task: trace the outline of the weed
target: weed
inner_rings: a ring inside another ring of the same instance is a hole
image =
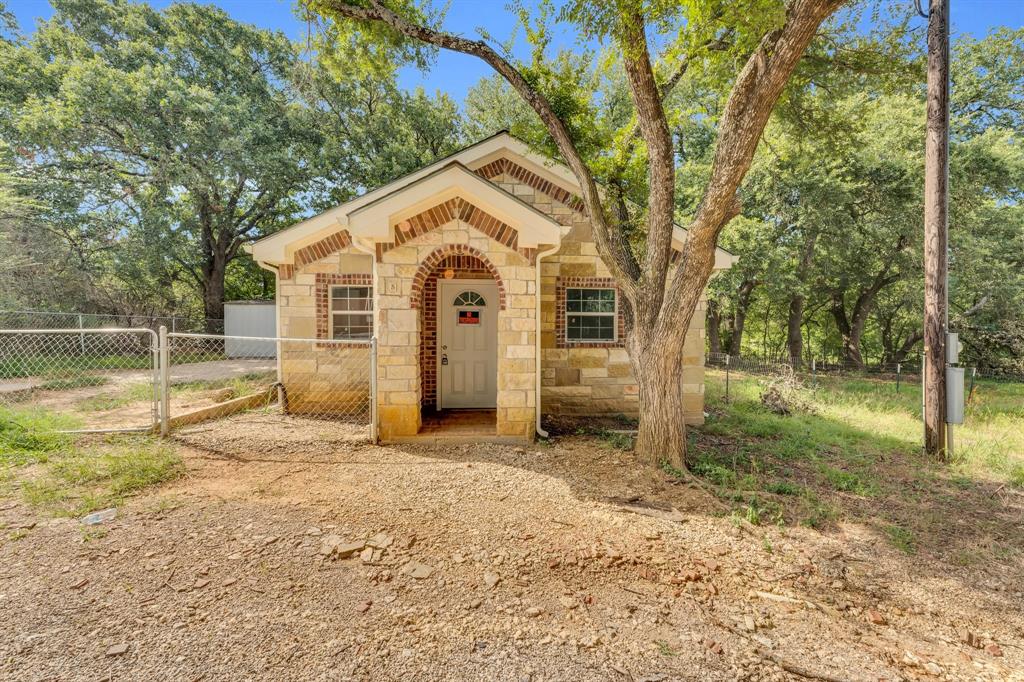
[[[659,640],[655,643],[658,647],[659,653],[663,656],[670,657],[674,657],[678,655],[669,645],[668,643],[662,640]]]
[[[771,554],[773,553],[773,546],[770,540],[767,535],[762,537],[762,547],[766,553]]]
[[[1017,464],[1012,467],[1009,477],[1009,482],[1012,487],[1024,488],[1024,463],[1021,464]]]
[[[794,496],[800,495],[802,493],[802,489],[800,486],[789,481],[782,480],[778,481],[774,481],[766,485],[765,489],[767,492],[779,495]]]
[[[706,455],[701,455],[690,467],[693,473],[709,480],[716,485],[731,487],[735,485],[736,481],[736,476],[734,471],[719,464]]]
[[[0,407],[0,463],[16,465],[45,460],[48,456],[66,446],[70,441],[70,436],[57,431],[73,428],[80,423],[76,420],[37,408],[15,409]]]
[[[28,529],[22,528],[13,531],[8,534],[8,539],[12,541],[18,541],[23,539],[28,536],[29,532]]]
[[[861,476],[853,472],[841,470],[830,466],[824,465],[822,468],[822,472],[831,485],[837,490],[845,492],[850,492],[862,496],[871,496],[877,493],[877,487],[872,482],[864,480]]]
[[[607,430],[603,430],[598,434],[600,439],[613,448],[623,450],[631,450],[633,447],[633,437],[631,434]]]
[[[912,531],[903,527],[896,525],[889,525],[884,529],[891,543],[898,549],[907,554],[914,554],[916,551],[916,543]]]

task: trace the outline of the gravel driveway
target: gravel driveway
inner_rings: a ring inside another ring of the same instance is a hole
[[[751,533],[718,516],[702,492],[668,485],[661,474],[637,468],[630,454],[585,437],[564,438],[552,445],[520,448],[482,444],[443,448],[370,446],[360,430],[337,424],[246,414],[211,425],[180,440],[190,471],[186,479],[134,500],[114,521],[89,533],[76,521],[38,519],[28,507],[0,499],[0,520],[26,536],[0,545],[0,678],[15,680],[650,680],[800,679],[782,668],[855,681],[925,677],[931,664],[951,679],[1020,679],[1024,625],[1020,584],[984,585],[973,577],[898,554],[859,528],[826,535],[803,529],[757,528]],[[1000,657],[958,641],[958,625],[1000,644]]]

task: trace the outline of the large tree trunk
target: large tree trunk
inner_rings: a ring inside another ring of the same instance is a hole
[[[728,350],[729,355],[737,356],[741,355],[742,347],[742,340],[747,312],[750,305],[753,291],[757,283],[752,280],[746,280],[737,288],[737,295],[731,320]]]
[[[709,353],[716,355],[721,354],[722,350],[721,337],[721,326],[722,318],[720,306],[717,301],[709,300],[707,307],[707,317],[706,322],[709,347]]]
[[[631,362],[638,384],[640,422],[635,450],[643,463],[652,466],[668,465],[678,470],[685,470],[686,438],[682,385],[683,349],[685,337],[684,333],[659,341],[647,341],[637,334],[630,339],[629,346]]]
[[[215,258],[204,267],[204,279],[202,295],[204,308],[205,326],[207,333],[223,333],[223,325],[225,289],[226,261],[224,257],[220,256]]]
[[[798,368],[802,366],[803,343],[802,326],[805,298],[802,294],[796,294],[790,301],[787,323],[787,347],[790,360],[794,368]]]

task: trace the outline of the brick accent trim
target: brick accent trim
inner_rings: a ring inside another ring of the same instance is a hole
[[[537,248],[518,247],[518,231],[466,200],[459,197],[455,197],[399,222],[395,225],[393,243],[376,243],[376,258],[379,263],[386,252],[455,220],[461,220],[497,242],[519,253],[532,264],[535,262]]]
[[[294,265],[298,267],[318,260],[347,247],[352,244],[351,237],[347,230],[340,230],[308,246],[297,250],[294,255]]]
[[[316,339],[330,339],[330,287],[334,285],[367,286],[373,286],[372,275],[364,274],[338,274],[316,273],[315,288],[316,322]],[[343,344],[331,344],[332,348]]]
[[[504,173],[561,203],[579,213],[584,213],[584,205],[580,198],[559,186],[506,158],[499,158],[479,168],[475,172],[482,177],[489,180]]]
[[[555,343],[557,348],[625,348],[625,334],[624,317],[621,311],[620,300],[621,294],[613,278],[595,277],[556,277]],[[616,290],[617,306],[616,323],[617,342],[569,341],[566,337],[566,289],[575,287],[592,288],[611,288]]]
[[[499,295],[499,310],[504,310],[506,306],[506,288],[498,270],[482,252],[466,244],[451,244],[435,248],[421,263],[413,279],[410,297],[410,308],[417,309],[421,307],[423,300],[424,286],[428,277],[439,266],[442,261],[451,256],[457,256],[474,259],[479,262],[479,269],[487,270],[497,283]],[[467,262],[468,267],[459,269],[478,269]]]
[[[291,280],[294,276],[294,266],[290,264],[282,264],[278,266],[278,276],[280,280]]]
[[[445,257],[429,274],[424,284],[421,314],[420,349],[421,395],[421,408],[436,409],[437,399],[437,380],[438,370],[436,352],[438,316],[437,296],[439,276],[446,268],[453,268],[455,279],[476,279],[493,282],[492,274],[477,257],[453,254]]]

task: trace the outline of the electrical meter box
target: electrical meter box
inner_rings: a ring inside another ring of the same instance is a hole
[[[950,424],[964,424],[965,397],[965,369],[956,367],[946,367],[946,422]]]
[[[959,341],[959,337],[958,333],[947,333],[946,338],[946,360],[947,364],[957,364],[959,361],[959,354],[962,349],[962,346]]]

